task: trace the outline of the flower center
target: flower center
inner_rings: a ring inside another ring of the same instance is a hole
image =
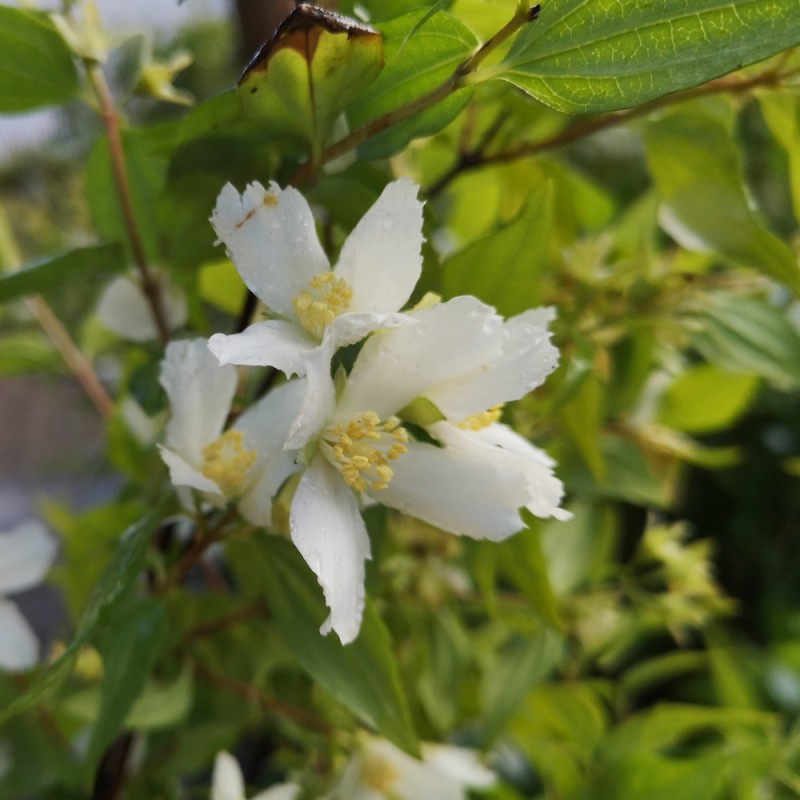
[[[399,773],[397,769],[385,759],[373,756],[366,757],[362,766],[360,776],[362,784],[368,788],[378,793],[383,794],[389,793],[399,777]]]
[[[347,484],[359,492],[385,489],[394,474],[388,462],[407,452],[408,434],[396,417],[391,417],[385,422],[381,422],[377,414],[371,410],[358,414],[346,424],[337,423],[326,428],[320,440],[320,450],[329,462],[339,470]]]
[[[479,431],[495,423],[501,418],[504,404],[500,403],[485,411],[474,414],[456,423],[457,427],[467,430]]]
[[[327,325],[334,321],[338,316],[349,308],[353,293],[352,289],[344,279],[338,277],[332,272],[328,271],[314,276],[309,283],[310,290],[302,293],[293,299],[293,306],[299,322],[303,328],[317,338],[321,338]]]
[[[203,450],[203,459],[202,474],[216,483],[227,497],[236,495],[242,483],[249,468],[256,459],[257,453],[255,449],[251,450],[245,449],[243,432],[236,430],[230,430],[206,446]]]

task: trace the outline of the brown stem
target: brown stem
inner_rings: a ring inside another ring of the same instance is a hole
[[[430,91],[407,104],[371,121],[353,131],[338,141],[323,149],[317,161],[308,162],[298,169],[289,183],[299,185],[309,180],[317,167],[336,159],[359,146],[374,136],[393,126],[421,113],[441,102],[453,93],[467,85],[469,75],[477,70],[481,63],[501,44],[522,27],[537,18],[540,8],[539,5],[517,11],[509,22],[455,69],[453,73],[441,84]]]
[[[197,626],[188,631],[184,636],[179,649],[184,649],[197,640],[214,635],[237,623],[256,617],[265,615],[268,607],[262,598],[255,602]]]
[[[88,396],[102,417],[108,418],[114,409],[113,401],[102,385],[90,362],[74,342],[68,332],[47,302],[41,296],[35,295],[25,299],[26,306],[59,352],[67,366]]]
[[[102,116],[108,139],[113,175],[128,238],[139,275],[143,292],[151,312],[161,344],[165,346],[169,339],[169,329],[166,319],[159,285],[148,265],[147,258],[134,214],[130,185],[120,130],[120,120],[107,82],[99,64],[91,63],[86,67],[89,77],[98,99]]]
[[[475,151],[461,155],[455,164],[421,194],[427,198],[434,198],[455,178],[465,171],[491,165],[506,163],[562,147],[606,129],[647,115],[656,110],[706,96],[721,93],[739,94],[761,86],[775,86],[794,73],[780,73],[774,67],[747,79],[732,80],[728,78],[721,78],[692,89],[661,97],[647,104],[622,111],[597,116],[574,125],[546,139],[522,144],[514,148],[490,155]]]
[[[276,714],[292,720],[322,734],[329,735],[334,729],[324,720],[310,713],[304,709],[271,697],[252,685],[232,678],[207,666],[204,662],[189,655],[189,660],[199,675],[214,684],[240,697],[270,713]]]

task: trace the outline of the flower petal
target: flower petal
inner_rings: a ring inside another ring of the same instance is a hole
[[[271,787],[255,795],[251,800],[296,800],[301,791],[301,787],[297,784],[289,783],[285,783]]]
[[[515,533],[524,527],[517,510],[530,500],[526,476],[519,471],[509,471],[498,447],[496,456],[487,446],[487,452],[442,448],[416,442],[408,442],[408,452],[392,463],[393,475],[387,488],[373,494],[381,502],[447,531],[476,538],[484,538],[499,541]]]
[[[306,390],[306,380],[300,379],[274,388],[240,417],[234,426],[244,434],[246,450],[255,449],[257,453],[256,460],[248,471],[246,482],[239,500],[239,511],[252,523],[261,526],[267,526],[271,523],[272,500],[286,479],[301,468],[295,462],[296,452],[284,450],[284,445],[289,427]]]
[[[224,750],[216,754],[212,777],[211,800],[245,800],[245,790],[243,778],[238,762],[234,757]]]
[[[296,374],[304,374],[304,356],[319,344],[313,339],[298,325],[291,322],[279,320],[269,320],[252,324],[243,332],[231,335],[215,334],[208,340],[208,347],[221,364],[233,364],[249,366],[272,366],[290,376]]]
[[[39,644],[33,631],[14,603],[0,597],[0,669],[11,671],[24,671],[37,665],[39,656]]]
[[[161,370],[161,383],[169,397],[172,414],[166,433],[166,445],[196,469],[202,465],[202,449],[221,434],[237,386],[237,375],[235,367],[221,366],[209,351],[205,339],[196,339],[171,342],[168,346]]]
[[[208,478],[190,464],[177,453],[159,444],[158,448],[162,459],[168,467],[172,484],[177,487],[185,486],[203,492],[208,499],[219,505],[225,504],[226,500],[224,494],[216,482]]]
[[[353,493],[336,470],[321,457],[317,457],[302,477],[293,500],[290,518],[292,540],[322,586],[330,614],[321,628],[321,633],[326,634],[333,629],[344,645],[352,642],[358,634],[364,609],[364,561],[370,558],[370,542]]]
[[[563,484],[552,472],[553,462],[549,456],[505,425],[495,424],[479,431],[462,430],[446,422],[440,422],[429,426],[428,430],[436,439],[445,444],[448,451],[468,453],[481,460],[492,461],[508,474],[523,475],[527,483],[528,495],[522,504],[536,516],[564,520],[571,518],[571,514],[560,507],[563,494]]]
[[[409,179],[400,179],[387,185],[378,199],[359,222],[342,247],[338,264],[335,270],[337,276],[344,278],[353,290],[351,308],[361,311],[378,311],[389,312],[399,310],[409,298],[421,274],[422,262],[421,250],[422,242],[423,205],[417,198],[418,187]]]
[[[499,357],[502,351],[502,319],[492,308],[469,296],[463,296],[411,314],[417,324],[383,331],[371,336],[360,352],[352,370],[339,405],[343,417],[367,410],[375,411],[381,418],[386,418],[419,396],[427,396],[436,387],[455,381]]]
[[[143,342],[158,338],[158,333],[150,306],[138,282],[129,276],[118,276],[107,285],[100,298],[97,309],[98,316],[103,326],[117,335],[130,341]],[[177,287],[167,285],[162,281],[160,286],[162,307],[170,330],[174,330],[185,324],[187,317],[187,304],[185,296]]]
[[[549,309],[532,309],[506,321],[502,330],[501,355],[476,369],[436,386],[426,395],[448,418],[458,420],[505,402],[518,399],[544,382],[545,378],[555,369],[558,361],[558,351],[550,342],[550,333],[540,324],[547,318]]]
[[[423,744],[422,749],[423,758],[426,764],[447,776],[462,787],[487,788],[496,783],[497,777],[494,772],[481,763],[478,751],[470,749],[441,744]]]
[[[330,340],[333,345],[334,349],[340,347],[356,343],[369,334],[377,330],[416,325],[416,319],[409,314],[376,312],[347,312],[338,317],[326,328],[325,338]]]
[[[29,521],[18,526],[9,532],[0,534],[0,593],[9,594],[31,588],[39,584],[43,579],[55,558],[58,546],[55,538],[48,533],[44,525],[37,521]]]
[[[274,312],[291,318],[295,317],[292,302],[293,298],[305,289],[312,276],[330,270],[329,263],[317,237],[313,216],[306,200],[293,187],[282,190],[273,181],[268,191],[259,183],[252,183],[241,196],[230,183],[225,186],[219,196],[211,219],[211,223],[248,288]]]
[[[296,450],[301,449],[318,434],[325,423],[332,415],[335,404],[335,386],[330,374],[330,362],[333,350],[333,342],[327,338],[321,345],[306,356],[304,365],[305,375],[305,390],[299,403],[299,410],[295,410],[295,418],[290,425],[284,448]]]

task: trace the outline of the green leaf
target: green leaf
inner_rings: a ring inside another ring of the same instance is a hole
[[[164,500],[158,502],[150,513],[124,532],[114,557],[101,578],[88,604],[74,637],[65,651],[52,665],[34,679],[25,693],[0,712],[0,723],[47,700],[71,674],[73,663],[81,647],[95,632],[102,617],[117,605],[128,593],[135,583],[144,565],[147,551],[152,534],[159,520]]]
[[[546,625],[560,631],[562,627],[558,604],[549,580],[548,567],[542,551],[541,538],[538,521],[531,513],[523,508],[522,516],[527,526],[526,530],[503,542],[494,545],[499,550],[499,562],[501,569],[528,599],[534,613],[538,615]]]
[[[411,754],[418,753],[418,740],[412,725],[406,697],[399,676],[388,631],[374,608],[368,602],[358,639],[344,647],[334,635],[322,636],[319,628],[328,615],[321,592],[311,571],[291,544],[276,537],[254,541],[228,543],[228,555],[240,580],[249,578],[264,594],[279,630],[301,666],[310,677],[379,733]]]
[[[744,187],[740,156],[731,134],[729,121],[708,113],[708,108],[694,105],[691,111],[681,111],[648,124],[645,131],[648,162],[662,201],[659,217],[662,227],[683,246],[692,251],[716,253],[785,283],[796,293],[800,293],[800,272],[795,255],[787,245],[761,225],[754,213]]]
[[[294,133],[304,138],[316,153],[328,141],[335,121],[344,108],[352,102],[375,80],[383,65],[383,47],[380,33],[345,17],[308,5],[298,5],[248,65],[239,85],[239,92],[245,109],[260,120],[271,131]]]
[[[47,296],[50,292],[61,291],[66,287],[72,289],[84,282],[93,286],[102,277],[121,271],[126,265],[121,245],[116,244],[105,244],[75,249],[65,253],[25,265],[17,271],[0,275],[0,302],[7,302],[31,294],[37,293]]]
[[[789,180],[795,219],[800,221],[800,100],[792,90],[773,90],[767,93],[760,94],[758,98],[764,118],[772,133],[786,151],[789,162]]]
[[[46,336],[38,331],[19,331],[6,333],[0,339],[0,376],[23,374],[29,372],[60,372],[63,368],[63,362]]]
[[[747,373],[760,376],[782,387],[795,387],[800,385],[800,335],[788,320],[784,311],[764,299],[739,297],[717,293],[709,307],[692,318],[688,332],[691,344],[711,363],[731,372]]]
[[[522,638],[516,637],[507,642],[495,652],[491,666],[486,669],[482,686],[483,706],[487,709],[484,719],[484,743],[489,744],[502,732],[507,722],[514,714],[529,691],[544,680],[562,661],[565,651],[563,639],[544,629],[530,637]]]
[[[442,267],[442,284],[445,296],[450,297],[462,294],[471,294],[496,307],[499,313],[507,317],[516,315],[538,304],[542,270],[545,261],[553,214],[553,185],[549,182],[539,186],[532,194],[516,219],[496,232],[475,242],[445,261]]]
[[[100,648],[103,659],[104,672],[101,704],[87,752],[87,763],[93,766],[109,744],[122,728],[127,715],[143,688],[153,663],[164,641],[166,630],[165,608],[162,602],[154,599],[143,599],[132,602],[110,619],[110,631],[101,639]]]
[[[409,35],[428,13],[423,10],[403,15],[380,26],[385,43],[387,65],[379,77],[348,110],[347,115],[352,128],[356,128],[412,102],[435,88],[447,79],[477,45],[477,38],[461,21],[445,12],[440,12],[431,18],[408,40]],[[473,91],[468,87],[457,92],[441,103],[375,136],[359,148],[359,154],[364,158],[383,158],[401,149],[413,138],[431,135],[446,126],[464,108]]]
[[[659,424],[689,433],[702,433],[720,430],[732,425],[748,408],[754,397],[760,382],[756,375],[729,372],[713,365],[702,364],[691,368],[681,373],[665,392],[661,400],[656,419]]]
[[[77,95],[79,87],[77,71],[70,50],[45,13],[0,6],[0,113],[14,113],[49,105],[65,103]]]
[[[516,85],[540,101],[567,113],[597,112],[637,106],[676,91],[695,86],[796,45],[800,38],[800,5],[794,0],[653,0],[634,4],[620,0],[551,0],[543,6],[539,19],[522,29],[498,70],[499,77]]]

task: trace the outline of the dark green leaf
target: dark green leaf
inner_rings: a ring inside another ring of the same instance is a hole
[[[46,15],[35,11],[0,6],[0,113],[10,113],[24,111],[43,106],[65,103],[77,94],[79,87],[77,71],[69,49]]]
[[[80,248],[49,258],[25,265],[17,271],[0,276],[0,302],[7,302],[23,296],[36,293],[46,295],[55,291],[62,291],[65,287],[76,288],[83,282],[96,285],[103,277],[121,271],[126,266],[121,245],[116,244],[105,244],[90,247]]]
[[[122,534],[120,544],[113,559],[100,580],[88,604],[74,637],[64,653],[44,672],[33,681],[25,693],[18,698],[0,713],[0,723],[47,700],[71,674],[74,661],[81,647],[94,633],[102,616],[119,603],[128,593],[133,586],[144,565],[146,554],[153,531],[160,517],[163,504],[161,500],[150,513]]]
[[[486,671],[483,684],[483,705],[487,709],[484,721],[484,740],[488,743],[502,732],[507,722],[518,709],[520,704],[529,691],[543,680],[557,667],[564,655],[564,641],[558,636],[544,629],[528,638],[513,638],[497,651],[492,664]]]
[[[623,0],[551,0],[543,5],[540,17],[521,31],[501,65],[502,77],[548,105],[569,113],[599,112],[639,105],[669,93],[695,86],[796,45],[800,39],[800,4],[795,0],[651,0],[645,3],[630,3]]]
[[[400,681],[388,631],[375,610],[368,603],[358,638],[351,645],[343,646],[334,635],[322,636],[319,629],[328,614],[321,591],[308,567],[291,544],[276,537],[254,541],[229,543],[229,554],[237,574],[256,576],[257,586],[263,591],[278,628],[303,669],[321,686],[383,736],[412,754],[418,751],[418,741],[412,725],[406,698]]]
[[[100,645],[104,670],[101,704],[88,749],[87,762],[92,767],[108,745],[123,727],[126,717],[143,689],[153,663],[163,643],[166,630],[165,607],[162,602],[152,599],[142,599],[130,603],[119,613],[113,614],[108,632],[102,639]]]

